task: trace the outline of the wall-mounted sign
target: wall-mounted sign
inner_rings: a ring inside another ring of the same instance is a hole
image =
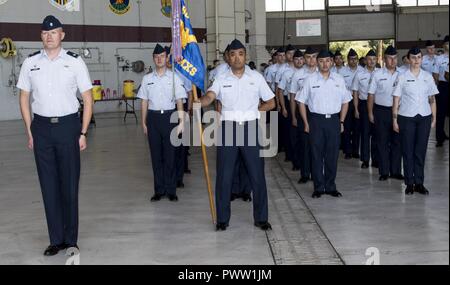
[[[49,3],[53,6],[57,8],[62,11],[74,12],[75,11],[80,11],[80,0],[49,0]]]
[[[297,20],[296,24],[297,28],[296,27],[297,33],[297,37],[306,37],[321,36],[322,33],[321,28],[321,19],[304,19],[300,20]]]
[[[131,6],[131,4],[129,0],[109,0],[110,4],[109,6],[112,12],[113,12],[118,15],[122,15],[126,13],[130,10]]]
[[[170,0],[161,0],[161,7],[162,7],[161,11],[163,15],[169,18],[171,18],[172,6],[172,1]]]

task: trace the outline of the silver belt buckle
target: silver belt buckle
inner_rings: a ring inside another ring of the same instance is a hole
[[[56,124],[59,123],[59,118],[51,118],[50,121],[52,124]]]
[[[245,125],[244,124],[244,122],[239,122],[238,124],[241,126]]]
[[[331,117],[331,115],[330,114],[326,114],[325,118],[326,116],[326,119],[330,119]]]
[[[161,110],[161,114],[164,114],[164,110]]]

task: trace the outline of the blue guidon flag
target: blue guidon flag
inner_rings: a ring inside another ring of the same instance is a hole
[[[172,17],[180,21],[178,25],[177,21],[173,21],[173,28],[180,30],[182,57],[175,65],[176,69],[189,80],[203,91],[205,91],[205,86],[204,82],[206,71],[204,63],[197,40],[195,36],[191,25],[190,18],[187,7],[184,0],[172,0],[175,1],[180,1],[180,5],[181,9],[180,13],[180,17]],[[176,6],[176,4],[172,3],[172,6]]]

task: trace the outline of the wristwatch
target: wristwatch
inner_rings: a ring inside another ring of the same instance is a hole
[[[80,136],[83,136],[87,138],[88,133],[86,132],[84,133],[82,132],[81,131]]]

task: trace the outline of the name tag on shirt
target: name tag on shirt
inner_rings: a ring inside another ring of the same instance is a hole
[[[41,69],[39,68],[34,68],[29,71],[39,71]]]
[[[223,88],[232,88],[232,85],[224,85]]]
[[[317,89],[321,87],[320,86],[312,86],[313,89]]]

